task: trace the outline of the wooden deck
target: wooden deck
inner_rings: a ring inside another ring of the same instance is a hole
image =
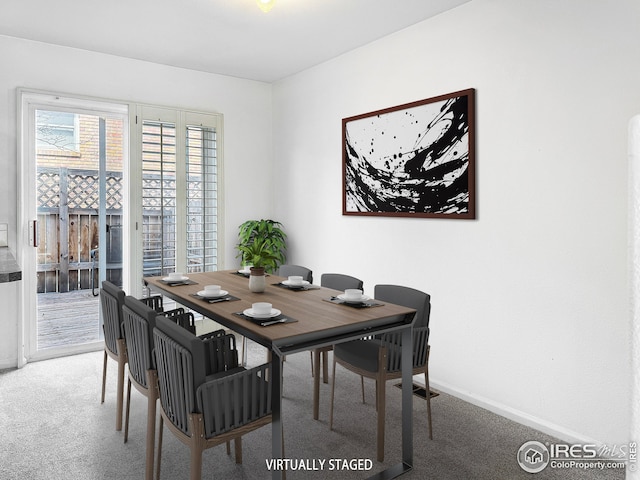
[[[92,290],[79,290],[66,293],[46,293],[38,294],[38,350],[102,341],[103,336],[99,318],[99,296],[93,296]]]
[[[38,294],[38,334],[37,345],[38,350],[104,341],[104,338],[99,315],[100,303],[99,296],[93,296],[92,289],[71,291],[67,293],[44,293]],[[199,334],[221,328],[222,326],[208,319],[204,319],[200,314],[195,314],[196,325]],[[178,306],[174,301],[164,297],[164,306],[167,311]]]

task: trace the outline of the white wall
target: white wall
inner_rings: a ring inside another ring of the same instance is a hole
[[[226,185],[225,194],[226,250],[224,261],[230,267],[237,264],[234,248],[238,225],[249,217],[271,216],[273,205],[270,191],[261,187],[271,179],[271,85],[263,83],[197,72],[138,61],[0,36],[0,160],[0,222],[10,223],[9,247],[16,252],[17,192],[16,88],[20,87],[135,102],[170,106],[201,111],[220,112],[224,114],[224,169]],[[4,314],[0,320],[0,368],[16,366],[17,360],[17,296],[2,294]],[[250,191],[251,201],[247,200]]]
[[[629,299],[627,263],[627,122],[640,108],[640,65],[637,61],[640,15],[636,1],[599,2],[536,0],[477,0],[274,85],[272,120],[270,85],[185,70],[0,36],[0,221],[16,225],[16,87],[23,87],[221,112],[225,115],[226,233],[228,265],[234,262],[235,227],[244,219],[271,216],[284,222],[290,236],[291,260],[311,266],[315,272],[341,271],[361,276],[369,293],[375,283],[397,281],[432,293],[432,378],[433,384],[570,439],[592,439],[605,443],[626,442],[629,417]],[[468,221],[341,217],[341,118],[470,87],[477,88],[478,220]],[[5,314],[0,321],[0,368],[16,364],[16,302],[3,291]],[[274,179],[272,191],[253,189]],[[15,249],[15,231],[10,233],[10,246]]]
[[[369,294],[376,283],[399,283],[421,289],[432,294],[431,371],[433,385],[567,439],[608,443],[628,441],[630,374],[630,330],[627,243],[627,123],[640,109],[640,72],[637,56],[640,34],[638,1],[599,2],[536,0],[477,0],[277,83],[274,87],[274,158],[276,209],[290,236],[290,261],[310,266],[317,277],[323,272],[338,271],[362,277]],[[459,90],[477,88],[477,221],[341,216],[341,118]]]

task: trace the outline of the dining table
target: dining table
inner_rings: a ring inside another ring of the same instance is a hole
[[[378,480],[394,478],[412,469],[413,460],[412,399],[412,325],[416,310],[402,306],[370,299],[360,303],[344,303],[342,292],[311,284],[289,285],[287,278],[267,274],[265,290],[261,292],[251,292],[248,276],[237,270],[220,270],[211,272],[189,273],[178,281],[161,276],[145,277],[144,281],[151,289],[235,332],[263,346],[271,353],[272,387],[272,459],[281,459],[283,455],[282,407],[283,362],[286,355],[308,350],[314,352],[313,401],[313,417],[318,419],[320,381],[318,348],[392,331],[402,331],[402,461],[367,478]],[[270,303],[279,314],[262,321],[256,321],[246,315],[257,301]],[[217,298],[204,298],[204,286],[219,285],[222,291]],[[283,478],[285,472],[281,469],[272,469],[272,479]]]

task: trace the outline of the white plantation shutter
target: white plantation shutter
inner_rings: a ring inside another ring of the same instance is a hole
[[[174,271],[188,272],[214,271],[218,269],[219,247],[219,195],[220,169],[219,156],[221,115],[203,114],[165,109],[147,109],[139,122],[142,150],[141,154],[142,192],[141,198],[142,224],[141,228],[143,275],[164,275]]]
[[[216,131],[210,127],[194,126],[187,126],[187,216],[187,271],[192,272],[212,271],[217,270],[217,226],[218,222],[217,189],[217,150]]]

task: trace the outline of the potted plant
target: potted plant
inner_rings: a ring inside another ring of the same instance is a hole
[[[286,235],[282,228],[282,224],[273,220],[267,219],[249,220],[240,225],[239,230],[239,240],[238,249],[240,252],[238,256],[242,257],[243,264],[255,264],[246,258],[240,247],[245,247],[251,244],[257,239],[264,240],[264,245],[263,250],[269,250],[273,257],[273,261],[266,265],[264,265],[269,273],[275,273],[279,266],[286,261]]]
[[[249,286],[251,291],[257,292],[264,291],[266,282],[264,278],[265,272],[275,272],[281,264],[285,261],[286,237],[281,224],[272,220],[250,220],[240,225],[238,251],[244,265],[251,265],[251,270]]]

